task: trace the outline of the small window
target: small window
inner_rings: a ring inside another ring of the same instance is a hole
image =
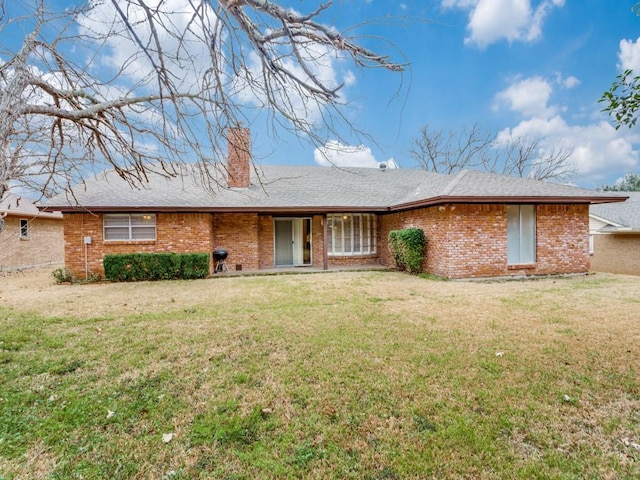
[[[156,240],[156,214],[105,214],[103,219],[104,235],[104,240],[120,240],[124,241],[131,240]]]
[[[20,219],[20,239],[28,239],[29,237],[29,221],[25,219]]]

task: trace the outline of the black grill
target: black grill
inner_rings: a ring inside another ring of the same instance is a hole
[[[216,262],[217,261],[223,261],[227,259],[228,253],[225,249],[217,249],[213,251],[213,256]]]

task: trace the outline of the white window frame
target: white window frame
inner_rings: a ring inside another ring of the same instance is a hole
[[[508,265],[520,265],[535,264],[537,253],[536,240],[536,205],[507,205],[507,261]]]
[[[327,253],[331,256],[350,256],[373,255],[377,253],[377,216],[374,214],[360,213],[344,213],[340,214],[327,214],[328,230],[328,238]]]
[[[28,240],[30,237],[30,229],[29,220],[25,219],[20,219],[19,222],[19,236],[21,240]]]
[[[156,225],[157,219],[155,214],[143,213],[127,214],[104,214],[103,219],[103,239],[106,241],[125,241],[156,240]],[[115,225],[109,225],[108,222],[116,219],[121,221]],[[121,235],[114,235],[115,231],[119,231],[121,233],[126,232],[126,239]],[[153,234],[146,233],[152,229]],[[152,224],[144,222],[149,222],[153,220]],[[122,221],[126,219],[126,224]]]

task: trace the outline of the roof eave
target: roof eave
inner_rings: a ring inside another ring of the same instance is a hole
[[[180,206],[86,206],[70,206],[62,206],[40,207],[45,211],[60,211],[63,213],[117,213],[140,212],[181,213],[250,213],[273,214],[313,214],[336,213],[352,212],[357,213],[365,212],[374,213],[382,213],[388,211],[388,207],[378,206],[298,206],[294,207],[278,206],[252,207],[244,207]]]
[[[341,205],[323,206],[316,205],[304,206],[229,206],[225,207],[215,206],[157,206],[152,205],[130,206],[99,205],[91,206],[51,205],[38,207],[42,212],[83,213],[114,213],[137,212],[158,212],[187,213],[191,212],[208,213],[247,213],[278,214],[314,214],[356,212],[385,213],[439,205],[447,203],[494,204],[588,204],[622,202],[629,197],[563,196],[450,196],[442,195],[410,202],[406,202],[389,206],[372,205],[366,206]]]
[[[0,211],[0,216],[5,215],[8,217],[36,218],[45,219],[54,219],[61,220],[62,216],[58,210],[36,211],[28,211],[6,210]]]
[[[640,228],[622,227],[620,228],[616,228],[605,230],[597,230],[591,233],[609,235],[613,234],[621,234],[625,235],[630,234],[640,234]]]
[[[628,197],[564,196],[438,196],[412,202],[408,202],[391,206],[389,211],[396,211],[405,210],[422,207],[436,206],[441,204],[450,203],[491,204],[583,204],[606,203],[621,202],[625,201]]]
[[[598,215],[590,212],[589,216],[594,219],[612,226],[616,228],[623,228],[626,226],[621,223],[612,220]]]

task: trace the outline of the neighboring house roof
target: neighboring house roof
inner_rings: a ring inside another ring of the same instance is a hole
[[[161,211],[296,212],[393,211],[446,203],[594,203],[623,201],[626,197],[615,193],[593,191],[576,187],[475,171],[463,171],[453,175],[445,175],[422,170],[406,169],[346,168],[306,166],[266,166],[253,169],[250,188],[226,188],[226,173],[224,165],[212,173],[214,181],[204,185],[201,176],[196,172],[186,172],[182,176],[167,178],[157,174],[150,174],[145,188],[133,189],[113,171],[108,171],[88,181],[71,195],[60,195],[44,203],[41,208],[48,210],[73,211]]]
[[[597,231],[605,233],[640,233],[640,192],[620,192],[629,197],[625,202],[612,204],[592,205],[590,208],[590,216],[600,221],[602,225]]]
[[[32,218],[34,217],[45,218],[62,219],[62,214],[59,212],[41,212],[33,202],[33,201],[25,197],[8,192],[0,202],[0,216],[16,216]]]

